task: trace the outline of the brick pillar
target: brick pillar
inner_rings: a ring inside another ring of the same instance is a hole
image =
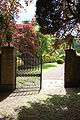
[[[1,78],[0,91],[13,91],[15,89],[16,85],[16,79],[15,72],[16,74],[15,70],[16,66],[15,68],[15,51],[14,47],[2,47],[1,49],[2,53],[1,58]]]
[[[75,71],[76,77],[76,81],[77,87],[80,87],[80,56],[76,56],[76,73]]]
[[[0,84],[1,82],[1,50],[0,52]]]
[[[77,84],[76,79],[76,51],[72,49],[67,49],[69,50],[65,50],[65,73],[64,77],[65,87],[67,88],[76,87]]]

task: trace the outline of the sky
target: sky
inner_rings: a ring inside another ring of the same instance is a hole
[[[29,20],[30,22],[33,17],[34,17],[36,9],[36,0],[32,0],[34,1],[27,7],[26,6],[24,0],[20,0],[20,2],[22,5],[23,7],[24,5],[24,9],[21,9],[19,14],[17,15],[20,16],[16,18],[17,23],[22,23],[22,21]]]

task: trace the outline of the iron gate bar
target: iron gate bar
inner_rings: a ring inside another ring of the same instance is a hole
[[[40,74],[23,74],[20,76],[25,77],[31,77],[29,76],[34,77],[36,76],[39,77],[42,75]],[[20,74],[17,74],[17,78],[19,75]]]
[[[41,56],[41,69],[40,80],[40,91],[42,87],[42,53]]]
[[[20,65],[21,64],[21,61],[19,62],[19,68],[17,64],[16,77],[39,77],[40,78],[39,90],[41,90],[42,87],[42,55],[39,56],[33,57],[30,59],[31,61],[30,61],[30,64],[27,65],[27,66],[24,64],[24,66],[22,66]],[[34,90],[36,88],[39,88],[33,85]],[[33,60],[33,63],[32,63],[32,60]],[[22,78],[22,81],[23,81],[23,78]],[[26,60],[26,58],[24,58]],[[23,88],[21,88],[22,90]],[[25,57],[26,57],[26,54]],[[28,89],[29,87],[27,88]],[[30,89],[31,89],[31,86]],[[30,64],[32,64],[30,65]],[[23,91],[25,91],[23,90]],[[37,59],[36,59],[37,58]],[[25,79],[25,78],[24,78]],[[35,80],[36,80],[36,79]],[[28,81],[29,82],[29,81]],[[35,84],[36,84],[36,83]],[[25,89],[25,88],[24,89]]]

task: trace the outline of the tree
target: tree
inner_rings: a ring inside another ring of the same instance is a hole
[[[43,0],[45,1],[41,0],[38,0],[36,4],[37,9],[36,10],[36,19],[38,23],[40,26],[40,31],[45,34],[52,34],[56,36],[58,36],[56,37],[60,39],[57,39],[59,42],[68,35],[72,35],[75,36],[72,34],[76,32],[76,36],[80,37],[80,1],[78,0],[47,0],[49,1]]]
[[[52,47],[53,42],[55,39],[53,36],[49,35],[45,35],[40,33],[42,32],[37,32],[38,36],[38,40],[40,41],[42,54],[51,53],[53,48]]]
[[[35,29],[35,27],[30,23],[26,23],[28,24],[16,24],[16,26],[17,32],[15,32],[14,37],[15,41],[14,39],[14,42],[13,42],[17,49],[22,53],[28,52],[26,51],[29,50],[29,51],[35,53],[35,49],[36,50],[38,46],[36,45],[38,45],[37,42],[37,35]]]
[[[17,32],[15,32],[14,37],[15,41],[14,39],[13,44],[16,48],[21,54],[21,57],[24,62],[25,62],[25,67],[28,63],[28,62],[32,61],[32,65],[34,61],[33,61],[30,59],[35,57],[36,62],[37,60],[36,55],[38,51],[40,46],[39,47],[39,43],[36,31],[35,32],[35,27],[32,23],[28,23],[26,24],[16,24],[16,26]]]
[[[3,42],[7,42],[10,47],[10,42],[12,41],[12,37],[15,30],[16,30],[15,27],[15,19],[14,19],[16,15],[18,15],[19,10],[24,7],[20,4],[20,1],[19,3],[20,0],[0,0],[0,47],[2,44],[2,42],[4,46],[4,43]],[[27,0],[27,4],[28,2],[30,0]]]
[[[20,3],[15,0],[10,0],[4,1],[6,0],[0,0],[0,41],[1,43],[5,41],[6,42],[8,42],[9,47],[10,45],[11,40],[12,42],[12,35],[14,31],[15,27],[15,24],[14,15],[18,15],[17,14],[19,10],[19,6],[20,7],[22,6],[19,4]]]

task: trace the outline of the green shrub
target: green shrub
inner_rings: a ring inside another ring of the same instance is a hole
[[[54,59],[52,55],[48,54],[43,54],[42,59],[44,64],[45,63],[49,63],[54,62]]]
[[[16,57],[17,57],[21,58],[21,54],[18,50],[16,53]]]
[[[59,64],[63,64],[64,62],[64,60],[62,59],[58,59],[56,62]]]
[[[62,64],[64,61],[64,56],[65,58],[64,54],[59,55],[55,53],[51,55],[48,53],[47,55],[46,53],[42,55],[42,59],[43,63],[51,63],[56,62],[60,64]]]
[[[22,65],[24,65],[24,64],[23,60],[19,57],[18,56],[16,61],[17,67],[18,67]]]

